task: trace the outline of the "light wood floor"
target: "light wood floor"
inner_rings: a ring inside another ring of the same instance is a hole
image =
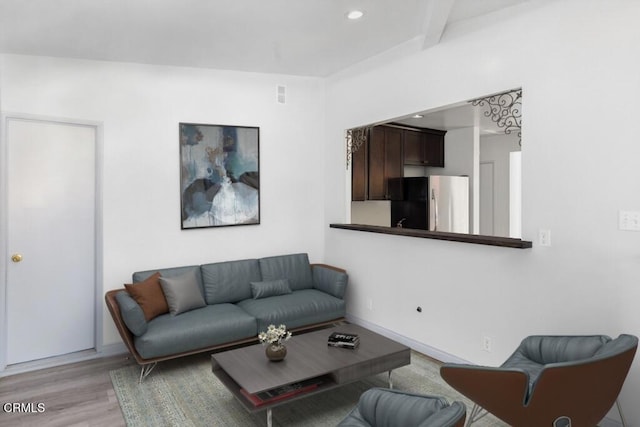
[[[126,354],[76,363],[20,374],[0,378],[0,426],[62,426],[66,427],[95,426],[113,427],[126,426],[109,375],[109,371],[135,362],[126,358]],[[7,403],[33,403],[34,413],[8,413],[4,410]],[[44,404],[44,412],[37,413],[38,403]]]

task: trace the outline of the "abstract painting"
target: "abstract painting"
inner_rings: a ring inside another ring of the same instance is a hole
[[[254,127],[179,123],[181,190],[181,228],[185,229],[254,224],[260,224],[259,145],[259,127]]]

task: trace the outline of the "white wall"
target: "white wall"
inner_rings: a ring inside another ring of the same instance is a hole
[[[520,147],[518,143],[519,138],[516,134],[491,135],[481,136],[480,141],[480,162],[491,162],[493,166],[493,224],[494,228],[493,235],[509,237],[509,211],[510,207],[509,203],[510,185],[510,152],[516,151],[520,151]]]
[[[131,280],[131,273],[138,270],[307,251],[312,261],[323,261],[323,197],[324,191],[322,154],[324,111],[324,82],[320,79],[208,70],[8,55],[1,55],[0,60],[0,100],[3,111],[98,121],[104,123],[104,168],[103,218],[104,228],[103,291],[120,287]],[[179,155],[178,122],[256,126],[260,128],[261,225],[180,230]],[[104,345],[121,341],[105,308],[104,317]],[[276,104],[276,85],[287,86],[287,105]]]
[[[523,87],[523,239],[534,240],[534,248],[522,250],[331,229],[326,230],[326,262],[342,266],[349,271],[348,310],[351,315],[474,363],[499,365],[525,336],[531,334],[640,334],[640,233],[617,230],[617,216],[620,209],[640,210],[639,190],[640,124],[632,101],[640,96],[640,28],[640,2],[620,0],[539,1],[526,3],[488,19],[449,27],[439,45],[403,59],[361,67],[335,75],[327,82],[326,221],[344,223],[346,216],[348,175],[344,171],[344,129],[442,106],[517,87]],[[630,425],[640,425],[640,407],[636,404],[640,391],[640,358],[636,359],[620,397]],[[540,247],[535,243],[539,228],[552,230],[552,247]],[[493,338],[493,352],[481,351],[482,336]],[[366,308],[370,297],[374,310]]]

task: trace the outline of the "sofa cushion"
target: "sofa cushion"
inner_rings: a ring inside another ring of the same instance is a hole
[[[149,322],[147,331],[143,336],[133,338],[135,346],[142,358],[149,358],[158,357],[195,350],[257,336],[256,322],[254,318],[233,304],[216,304],[207,306],[184,313],[178,316],[167,314],[159,316]]]
[[[535,363],[542,364],[557,363],[582,359],[590,358],[605,344],[612,339],[602,335],[596,335],[594,336],[530,336],[524,339],[512,357],[518,353]]]
[[[590,358],[604,345],[612,339],[603,335],[593,336],[527,336],[515,351],[501,366],[502,368],[521,369],[529,376],[529,393],[532,392],[538,379],[545,368],[545,364],[560,363]]]
[[[286,255],[263,258],[259,260],[262,280],[268,281],[282,279],[288,279],[292,290],[311,289],[313,286],[313,278],[307,254],[302,253],[298,254]]]
[[[147,330],[147,322],[143,310],[135,300],[125,291],[117,292],[115,296],[122,319],[127,327],[134,335],[139,336],[144,334]]]
[[[189,271],[180,276],[170,278],[160,277],[159,280],[166,298],[170,313],[174,316],[206,305],[205,301],[203,297],[194,271]]]
[[[250,282],[262,280],[258,260],[254,259],[214,263],[203,265],[201,267],[204,289],[204,293],[207,304],[229,303],[233,303],[252,297]]]
[[[464,415],[467,408],[460,402],[455,402],[450,406],[447,400],[443,397],[433,395],[421,394],[381,388],[372,388],[362,394],[357,405],[347,417],[337,425],[341,427],[353,426],[454,426]]]
[[[259,332],[265,330],[269,324],[277,325],[284,324],[289,329],[332,320],[344,317],[345,313],[345,301],[315,289],[305,289],[282,295],[259,299],[247,299],[236,304],[257,319]]]
[[[252,294],[254,299],[264,298],[274,296],[288,294],[292,292],[290,288],[288,279],[278,279],[280,280],[267,281],[255,282],[251,282],[251,288]]]
[[[203,295],[204,295],[204,290],[202,284],[202,277],[201,275],[200,266],[192,266],[186,266],[166,268],[152,270],[140,271],[133,273],[132,277],[134,283],[142,281],[149,277],[157,272],[160,272],[161,277],[170,278],[178,277],[192,270],[195,273],[198,283]]]
[[[131,297],[138,303],[144,314],[145,319],[148,321],[161,314],[166,314],[169,310],[167,302],[159,281],[160,273],[156,272],[144,280],[133,284],[125,284],[124,286]]]

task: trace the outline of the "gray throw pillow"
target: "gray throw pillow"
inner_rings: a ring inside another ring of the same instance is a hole
[[[250,282],[253,298],[257,299],[280,295],[288,294],[292,293],[289,283],[288,279],[280,279],[276,280],[257,282]]]
[[[205,306],[206,304],[200,290],[195,272],[191,271],[178,277],[160,277],[160,283],[168,304],[171,315],[177,315],[181,313]]]

